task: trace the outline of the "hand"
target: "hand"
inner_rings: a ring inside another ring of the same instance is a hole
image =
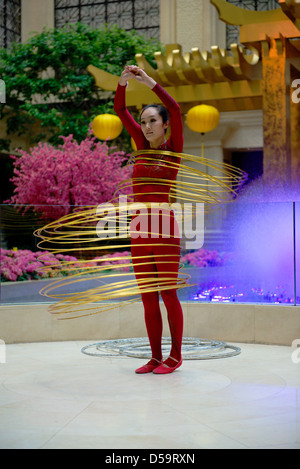
[[[127,68],[126,66],[122,73],[120,77],[119,82],[121,86],[125,86],[127,85],[127,81],[131,78],[133,78],[132,74],[127,70]]]
[[[133,65],[127,65],[121,75],[120,82],[120,84],[124,86],[127,84],[127,80],[132,79],[134,79],[140,83],[145,85],[152,89],[156,84],[155,80],[154,80],[145,73],[145,71],[138,67]]]

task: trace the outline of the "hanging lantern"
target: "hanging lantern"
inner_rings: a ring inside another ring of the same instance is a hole
[[[97,116],[92,123],[92,129],[94,134],[98,139],[103,140],[111,140],[117,138],[121,134],[123,127],[121,120],[117,116],[109,114],[103,114]]]
[[[199,133],[204,134],[213,130],[217,127],[220,121],[220,115],[219,111],[215,107],[207,105],[197,105],[189,110],[186,117],[186,121],[188,126],[191,130]]]
[[[136,143],[135,142],[133,138],[131,138],[131,145],[134,151],[138,150],[137,149]]]

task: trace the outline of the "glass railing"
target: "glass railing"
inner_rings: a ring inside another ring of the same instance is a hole
[[[300,304],[300,203],[237,203],[233,202],[205,215],[204,244],[193,249],[182,249],[180,272],[189,277],[190,287],[179,289],[178,294],[182,301],[205,303],[223,303],[266,304],[295,306]],[[41,239],[35,236],[34,232],[46,224],[37,214],[37,207],[28,207],[28,211],[23,215],[17,206],[0,205],[1,232],[1,285],[0,294],[1,304],[25,304],[57,301],[52,295],[44,296],[39,293],[49,285],[61,279],[66,282],[59,293],[74,292],[74,286],[81,292],[95,288],[104,283],[120,283],[134,280],[134,274],[129,262],[129,250],[128,241],[124,237],[118,241],[118,248],[112,249],[111,240],[104,240],[100,245],[96,235],[91,236],[86,224],[65,227],[58,238],[60,244],[54,245],[49,241],[59,233],[59,226],[46,232],[46,241],[40,246]],[[52,207],[54,213],[68,213],[71,207]],[[66,281],[70,275],[76,276],[76,283]],[[96,268],[100,266],[104,275],[100,279]],[[89,239],[82,235],[81,230],[89,233]],[[67,237],[71,229],[73,234]],[[107,301],[111,301],[108,292]]]
[[[203,269],[191,269],[193,279],[196,286],[192,288],[192,292],[185,291],[186,296],[190,301],[224,303],[243,303],[283,305],[295,305],[300,304],[300,256],[297,250],[300,238],[300,209],[299,204],[291,203],[232,203],[214,213],[212,217],[221,219],[220,230],[213,231],[211,243],[209,230],[206,230],[206,243],[210,256],[210,251],[216,251],[221,257],[221,263],[211,264]]]
[[[293,203],[294,216],[293,225],[293,229],[294,231],[293,236],[293,240],[294,246],[293,253],[294,257],[293,261],[294,273],[294,305],[300,305],[300,202],[296,202],[298,203]]]

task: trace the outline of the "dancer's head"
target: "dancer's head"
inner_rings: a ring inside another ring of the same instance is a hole
[[[145,137],[151,143],[157,142],[160,139],[164,138],[166,132],[169,124],[169,119],[167,110],[162,106],[157,104],[153,104],[145,107],[141,112],[140,117],[141,127]]]

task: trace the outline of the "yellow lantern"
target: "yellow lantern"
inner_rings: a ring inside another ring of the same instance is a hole
[[[137,149],[136,143],[135,142],[133,138],[131,138],[131,145],[134,151],[138,150]]]
[[[215,107],[207,105],[197,105],[189,110],[186,117],[186,121],[188,126],[191,130],[199,133],[204,134],[213,130],[217,127],[220,121],[220,115],[219,111]]]
[[[109,114],[104,114],[96,116],[92,123],[92,129],[94,134],[98,139],[103,140],[111,140],[117,138],[121,134],[123,127],[122,123],[118,116],[113,115]]]

